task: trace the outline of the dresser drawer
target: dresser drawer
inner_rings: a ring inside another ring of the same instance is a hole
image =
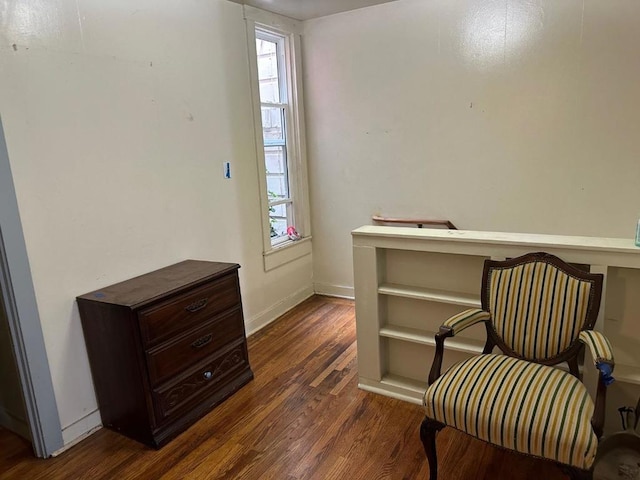
[[[174,297],[169,300],[140,311],[138,315],[143,339],[146,345],[153,345],[172,336],[186,331],[193,326],[201,323],[213,316],[240,304],[240,294],[236,275],[229,275],[181,295]]]
[[[154,390],[153,394],[156,413],[156,421],[159,425],[175,416],[182,415],[188,409],[201,401],[218,390],[221,385],[233,379],[235,375],[244,370],[249,368],[244,342],[238,342],[235,346],[218,356],[214,356],[202,363],[176,382],[171,383]]]
[[[244,338],[244,330],[242,314],[240,309],[236,309],[203,325],[186,334],[182,335],[146,352],[147,362],[151,384],[156,385],[203,359],[208,357],[235,340]]]

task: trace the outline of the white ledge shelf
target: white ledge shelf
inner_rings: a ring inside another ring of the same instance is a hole
[[[378,288],[378,293],[383,295],[396,296],[442,303],[465,306],[472,308],[481,308],[481,302],[478,295],[469,294],[419,287],[388,283],[383,283]]]
[[[435,332],[393,325],[386,325],[381,328],[379,333],[381,337],[390,338],[430,346],[435,346]],[[445,340],[445,349],[450,350],[466,353],[475,354],[482,353],[485,343],[479,340],[462,337],[450,337]]]

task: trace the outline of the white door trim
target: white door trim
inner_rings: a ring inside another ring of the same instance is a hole
[[[0,117],[0,293],[3,297],[24,397],[33,446],[36,456],[46,458],[63,447],[63,441],[60,422],[46,350],[36,300],[19,213],[4,134]]]

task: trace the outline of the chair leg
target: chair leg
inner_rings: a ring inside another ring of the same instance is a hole
[[[436,434],[447,425],[431,419],[425,416],[420,428],[420,436],[429,463],[430,475],[429,480],[437,480],[437,466],[436,443]]]
[[[568,467],[562,470],[568,475],[571,480],[593,480],[593,469],[589,470],[585,470],[574,468]]]

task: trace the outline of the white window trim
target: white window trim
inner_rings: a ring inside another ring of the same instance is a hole
[[[311,228],[309,202],[303,98],[300,37],[301,25],[295,20],[245,5],[244,16],[246,22],[250,77],[253,111],[261,210],[264,269],[268,271],[307,255],[311,254]],[[269,208],[266,179],[266,171],[262,130],[258,128],[261,124],[261,107],[258,77],[255,32],[256,27],[284,36],[288,38],[285,54],[287,61],[292,67],[288,72],[287,83],[289,91],[287,96],[289,106],[287,115],[288,129],[287,133],[288,167],[291,171],[290,196],[294,203],[295,226],[303,238],[297,241],[285,240],[275,245],[271,244],[269,217],[267,213]]]

